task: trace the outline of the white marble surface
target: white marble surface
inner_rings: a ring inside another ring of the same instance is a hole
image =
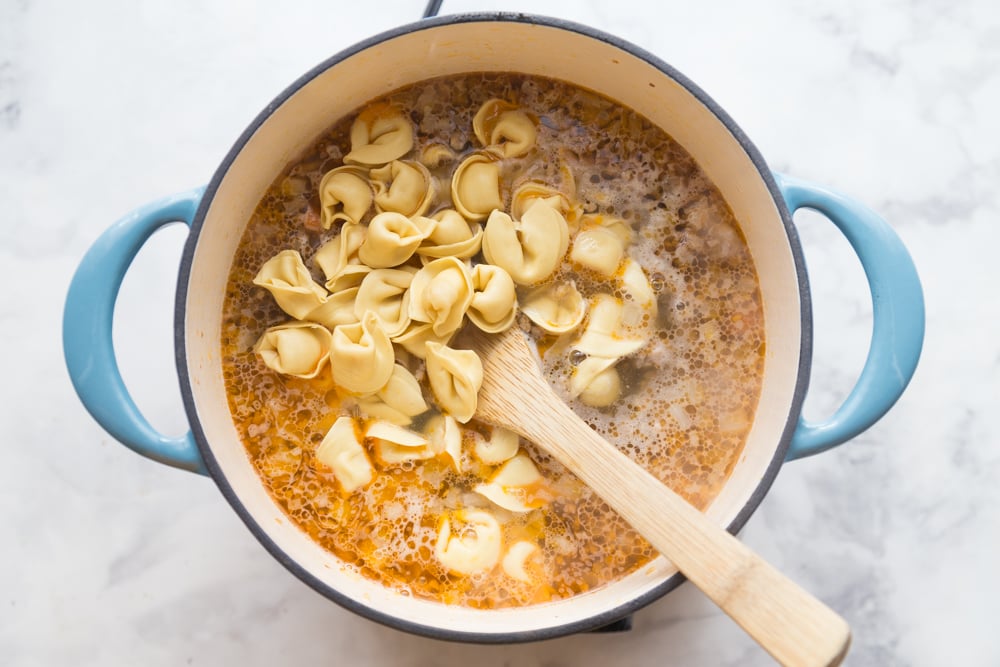
[[[60,351],[61,309],[68,281],[85,249],[112,220],[149,199],[206,182],[239,132],[277,92],[320,60],[360,39],[420,16],[420,0],[372,3],[101,0],[89,3],[1,0],[0,15],[0,264],[5,269],[0,307],[2,465],[0,469],[0,662],[7,665],[466,665],[766,665],[770,659],[688,585],[636,615],[634,631],[618,636],[583,636],[521,646],[480,647],[436,642],[387,629],[346,612],[304,586],[261,549],[209,480],[151,463],[113,442],[85,413],[69,384]],[[887,418],[845,447],[787,466],[742,535],[745,541],[842,613],[855,629],[849,665],[1000,665],[998,552],[1000,548],[1000,303],[995,286],[1000,284],[1000,6],[993,0],[954,0],[684,3],[535,1],[495,3],[445,0],[444,12],[504,8],[544,13],[602,27],[658,54],[697,82],[744,127],[773,167],[848,191],[886,215],[912,251],[925,285],[928,321],[924,356],[911,387]],[[115,334],[127,382],[153,423],[171,434],[186,429],[172,360],[172,299],[183,230],[160,233],[141,253],[121,295]],[[830,223],[801,214],[800,225],[812,278],[818,331],[808,416],[824,416],[846,395],[863,362],[870,329],[870,303],[859,264]]]

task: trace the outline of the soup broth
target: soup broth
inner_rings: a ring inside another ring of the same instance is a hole
[[[763,313],[754,265],[740,229],[722,196],[681,146],[641,116],[597,94],[555,80],[515,74],[479,73],[425,81],[396,91],[339,121],[275,181],[257,207],[234,256],[224,304],[221,347],[225,382],[234,423],[265,486],[293,523],[359,573],[407,595],[482,609],[528,605],[572,596],[619,579],[655,557],[651,547],[568,471],[526,440],[512,447],[538,471],[523,485],[490,484],[512,459],[485,452],[511,444],[474,418],[459,426],[460,451],[448,456],[441,449],[392,458],[371,429],[383,420],[335,380],[330,363],[320,363],[308,378],[276,371],[258,344],[270,328],[292,320],[268,290],[253,282],[266,263],[283,251],[295,250],[318,286],[328,278],[317,264],[317,252],[350,225],[370,226],[378,210],[372,205],[355,220],[333,220],[326,229],[320,191],[326,174],[343,166],[354,150],[352,130],[366,109],[399,109],[412,129],[413,145],[401,159],[422,164],[433,183],[422,217],[459,205],[450,186],[457,168],[476,154],[499,171],[501,209],[524,221],[538,201],[517,212],[514,193],[527,183],[561,195],[570,242],[554,271],[538,283],[515,286],[519,309],[513,322],[533,340],[552,386],[587,423],[695,506],[704,509],[717,494],[739,458],[756,409],[764,363]],[[370,480],[347,485],[316,454],[329,433],[349,421],[371,469]],[[514,109],[534,126],[535,143],[519,156],[517,127],[489,154],[473,130],[478,112],[497,98],[507,102],[480,116],[495,119]],[[426,436],[446,413],[429,382],[428,363],[394,343],[395,360],[417,380],[428,409],[407,418],[403,429]],[[600,339],[631,350],[608,361],[580,341],[595,330],[601,299],[618,306],[620,330]],[[561,309],[559,326],[545,325],[529,305],[540,293]],[[621,240],[622,256],[588,255],[587,236]],[[457,550],[462,540],[475,554],[455,565],[442,543],[445,526]],[[481,515],[500,530],[492,552],[476,562],[484,548]],[[399,265],[412,276],[433,258],[414,255]],[[486,263],[482,250],[459,262],[472,267]],[[590,365],[592,382],[581,390],[580,379]],[[495,225],[492,212],[480,225]],[[629,288],[633,278],[645,287]]]

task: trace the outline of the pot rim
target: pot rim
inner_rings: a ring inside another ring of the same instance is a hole
[[[489,633],[459,631],[405,620],[370,607],[317,579],[264,533],[224,475],[208,443],[197,414],[188,367],[184,330],[189,282],[195,249],[211,203],[224,177],[248,141],[273,113],[299,90],[329,68],[361,52],[406,34],[453,24],[484,22],[505,22],[544,26],[577,33],[618,48],[646,62],[679,84],[703,104],[730,132],[755,166],[775,204],[787,236],[800,288],[801,337],[798,367],[788,415],[773,457],[753,492],[726,529],[734,535],[744,526],[769,490],[784,460],[797,423],[808,386],[812,352],[812,326],[811,301],[806,270],[799,239],[790,214],[775,180],[762,155],[731,117],[697,85],[657,56],[623,39],[589,26],[562,19],[517,12],[475,12],[427,18],[379,33],[338,52],[303,74],[273,99],[241,133],[216,170],[200,202],[181,258],[175,302],[175,358],[183,401],[193,435],[208,472],[225,498],[253,535],[272,556],[301,581],[344,608],[386,626],[435,639],[490,644],[531,642],[595,630],[628,616],[678,587],[686,578],[679,572],[648,591],[604,612],[576,621],[535,630]]]

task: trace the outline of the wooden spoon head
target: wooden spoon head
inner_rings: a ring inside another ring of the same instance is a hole
[[[516,326],[498,334],[489,334],[473,329],[462,334],[463,344],[476,351],[483,363],[483,383],[478,395],[476,418],[493,425],[503,427],[530,438],[530,434],[526,433],[522,418],[529,407],[535,409],[541,403],[546,405],[553,401],[562,405],[561,399],[556,395],[542,375],[538,354],[529,344],[524,332]]]
[[[797,586],[595,432],[560,399],[542,375],[538,358],[520,329],[514,327],[499,335],[471,332],[464,343],[476,351],[482,360],[484,381],[478,397],[477,419],[518,432],[551,454],[588,485],[736,621],[783,665],[807,667],[827,667],[840,664],[850,644],[850,631],[844,619]]]

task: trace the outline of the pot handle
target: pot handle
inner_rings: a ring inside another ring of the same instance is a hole
[[[775,179],[789,209],[793,213],[802,207],[816,210],[833,222],[845,236],[855,251],[867,276],[873,303],[873,333],[867,358],[857,383],[839,409],[826,421],[811,423],[800,417],[786,457],[791,460],[815,454],[838,445],[860,434],[878,421],[898,400],[912,377],[921,352],[925,323],[924,301],[920,282],[913,262],[899,237],[883,219],[861,203],[834,191],[791,177],[775,173]]]
[[[191,225],[204,191],[202,187],[154,201],[133,211],[115,223],[98,238],[83,258],[70,284],[63,315],[63,348],[68,371],[77,394],[90,414],[113,437],[139,454],[168,465],[203,474],[207,472],[191,432],[173,439],[157,432],[142,415],[125,387],[116,361],[112,338],[112,324],[116,299],[124,276],[138,251],[157,230],[172,223],[181,222]]]

